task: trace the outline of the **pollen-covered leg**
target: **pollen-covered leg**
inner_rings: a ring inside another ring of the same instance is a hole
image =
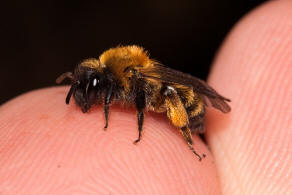
[[[201,160],[202,158],[194,149],[192,145],[193,144],[191,132],[189,126],[188,128],[189,122],[189,118],[188,114],[175,89],[171,87],[166,87],[165,91],[163,93],[166,97],[165,102],[167,109],[167,115],[169,119],[170,119],[173,125],[180,128],[180,131],[188,145],[192,152]],[[205,157],[205,155],[202,156]]]
[[[167,116],[170,120],[174,126],[181,128],[188,125],[189,121],[188,115],[186,110],[175,89],[167,86],[163,93],[166,96],[165,101],[165,106],[167,109]]]

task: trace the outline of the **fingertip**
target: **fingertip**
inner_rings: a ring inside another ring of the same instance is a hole
[[[134,146],[133,142],[138,136],[136,113],[131,109],[121,107],[117,105],[113,105],[110,110],[110,121],[107,130],[103,131],[104,123],[103,109],[99,107],[92,108],[89,113],[82,113],[73,101],[66,105],[64,100],[69,87],[59,87],[34,91],[19,97],[5,104],[0,110],[0,136],[2,140],[0,148],[4,148],[1,154],[0,163],[1,169],[0,183],[5,182],[14,189],[10,192],[19,194],[39,192],[61,193],[70,192],[115,193],[124,192],[128,194],[132,193],[147,194],[155,193],[166,194],[185,194],[190,193],[219,194],[218,182],[212,156],[206,147],[196,135],[194,139],[194,149],[201,154],[206,153],[207,157],[200,162],[190,150],[177,130],[171,126],[164,115],[149,112],[145,114],[144,131],[141,141]],[[214,186],[209,189],[209,185]]]
[[[236,189],[241,192],[262,194],[267,193],[278,193],[287,191],[291,184],[285,175],[285,171],[289,170],[288,164],[291,164],[291,158],[287,158],[291,152],[289,145],[292,138],[288,132],[291,125],[292,108],[289,103],[291,98],[291,84],[292,45],[291,39],[292,31],[291,26],[292,14],[291,10],[292,6],[292,1],[270,1],[250,13],[239,22],[228,36],[218,54],[209,78],[210,84],[219,92],[232,100],[231,104],[232,110],[228,117],[227,123],[220,121],[219,116],[211,112],[212,122],[208,117],[207,124],[208,130],[207,138],[214,153],[219,172],[222,177],[223,193],[235,193]],[[272,178],[267,179],[266,175],[273,175]],[[274,167],[275,163],[279,165]]]

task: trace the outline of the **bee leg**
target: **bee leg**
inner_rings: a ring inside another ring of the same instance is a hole
[[[204,159],[206,155],[204,154],[203,153],[202,157],[195,151],[192,145],[193,144],[191,132],[189,128],[190,127],[184,126],[186,127],[182,127],[180,130],[180,131],[188,145],[191,151],[198,157],[199,161],[203,160],[202,159],[203,157]]]
[[[71,97],[78,86],[80,84],[79,81],[74,83],[73,83],[67,95],[66,100],[66,104],[69,104]]]
[[[192,135],[189,126],[189,117],[185,108],[181,101],[180,97],[179,96],[174,88],[170,86],[167,86],[162,93],[166,96],[165,103],[168,109],[167,110],[167,116],[170,120],[174,126],[180,128],[180,131],[188,145],[191,151],[198,157],[201,162],[202,158],[194,149],[192,145],[193,143],[192,139]],[[205,157],[205,154],[201,156]]]
[[[144,115],[143,111],[138,111],[138,129],[139,133],[138,140],[137,138],[134,142],[134,144],[138,143],[141,139],[142,133],[142,128],[144,119]]]
[[[113,86],[111,83],[106,93],[104,105],[104,111],[105,119],[105,123],[104,130],[106,130],[108,126],[109,114],[109,106],[111,99],[112,94]]]
[[[146,104],[145,101],[145,95],[144,90],[143,92],[142,90],[137,92],[136,101],[136,107],[138,111],[137,117],[138,119],[138,128],[139,134],[138,139],[135,140],[134,143],[135,144],[139,142],[141,138],[142,134],[142,128],[144,120],[144,114],[143,110],[144,110]]]

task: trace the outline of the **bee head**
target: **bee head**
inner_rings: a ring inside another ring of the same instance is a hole
[[[58,83],[62,82],[65,78],[67,78],[71,79],[71,87],[67,95],[66,100],[66,104],[69,104],[72,94],[74,98],[77,105],[81,108],[83,112],[87,112],[90,107],[94,104],[100,95],[100,89],[102,80],[102,74],[93,68],[87,67],[80,64],[75,68],[74,73],[68,72],[61,75],[56,81]]]

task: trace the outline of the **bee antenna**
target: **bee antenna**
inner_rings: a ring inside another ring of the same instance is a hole
[[[64,79],[68,78],[72,80],[73,80],[74,77],[72,72],[68,72],[64,73],[61,75],[56,79],[56,83],[59,84],[62,82],[63,82]]]
[[[69,104],[70,99],[73,93],[79,85],[80,83],[81,82],[77,81],[73,83],[67,95],[66,100],[66,104]]]

